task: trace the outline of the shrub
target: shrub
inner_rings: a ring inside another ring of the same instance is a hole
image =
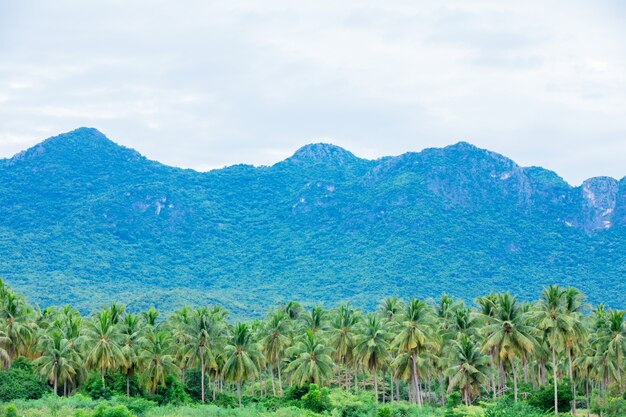
[[[93,417],[135,417],[124,405],[108,406],[104,404],[99,404],[94,411]]]
[[[15,405],[8,405],[6,408],[5,412],[5,416],[8,417],[17,417],[17,409]]]
[[[329,410],[331,406],[327,388],[323,388],[320,390],[316,384],[311,384],[309,387],[309,392],[302,397],[302,406],[305,408],[318,413]]]
[[[495,403],[487,405],[484,415],[484,417],[541,417],[544,415],[543,411],[531,405],[524,401],[515,402],[509,398],[504,398]]]
[[[9,369],[0,370],[0,401],[6,402],[17,399],[40,399],[49,389],[47,385],[39,380],[39,378],[27,366],[23,366],[13,367]]]
[[[548,386],[545,386],[530,393],[528,397],[528,403],[532,406],[546,412],[554,411],[554,390],[552,385]],[[571,408],[571,402],[573,398],[571,386],[569,383],[565,382],[557,385],[558,400],[558,412],[568,412]]]
[[[593,398],[591,404],[591,411],[594,413],[603,415],[609,417],[617,417],[626,415],[626,401],[624,398],[616,397],[607,397],[599,396]]]

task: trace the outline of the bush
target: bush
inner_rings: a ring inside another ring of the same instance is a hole
[[[532,406],[546,412],[554,411],[554,390],[552,385],[548,386],[545,386],[530,393],[528,397],[528,403]],[[571,386],[568,382],[565,382],[557,385],[558,400],[558,412],[569,412],[571,409],[571,402],[573,398]]]
[[[5,416],[8,417],[17,417],[17,409],[15,405],[8,405],[5,410]]]
[[[17,399],[40,399],[45,393],[49,392],[48,386],[40,380],[24,362],[20,365],[18,362],[18,367],[13,367],[9,369],[0,370],[0,401],[5,402],[11,401]]]
[[[99,404],[94,411],[93,417],[135,417],[124,405],[108,406],[104,404]]]
[[[302,406],[305,408],[318,413],[329,410],[331,406],[327,388],[323,388],[320,390],[316,384],[311,384],[309,387],[309,392],[302,397]]]
[[[173,405],[178,405],[190,402],[191,399],[180,382],[172,375],[168,375],[165,379],[165,385],[158,386],[155,394],[148,395],[148,398],[160,405],[172,404]]]
[[[544,414],[542,410],[532,406],[528,403],[524,401],[515,402],[509,398],[505,398],[493,404],[488,404],[483,417],[543,417]]]
[[[600,414],[604,415],[608,417],[620,417],[626,415],[626,401],[624,398],[616,397],[593,397],[591,404],[591,410],[593,413]]]

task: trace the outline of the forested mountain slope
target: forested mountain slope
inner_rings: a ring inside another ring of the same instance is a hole
[[[205,173],[170,167],[146,159],[134,150],[118,146],[95,129],[83,128],[49,139],[9,159],[0,160],[0,276],[41,306],[67,303],[93,308],[115,299],[127,303],[131,310],[153,306],[168,310],[183,304],[223,304],[240,316],[256,316],[276,302],[290,300],[333,303],[346,299],[366,309],[387,295],[435,296],[445,292],[468,299],[491,290],[509,290],[532,298],[545,284],[556,283],[580,287],[594,303],[612,299],[626,307],[626,179],[592,178],[579,187],[571,187],[555,173],[538,167],[524,168],[498,154],[465,143],[371,161],[358,158],[347,150],[328,144],[312,144],[299,149],[293,156],[268,168],[239,165]]]

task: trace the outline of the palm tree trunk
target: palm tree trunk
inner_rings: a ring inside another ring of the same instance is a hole
[[[280,357],[278,357],[278,361],[277,368],[278,376],[279,392],[281,399],[283,396],[283,391],[281,374],[280,359]]]
[[[514,401],[517,402],[518,400],[518,394],[517,379],[517,375],[515,367],[514,361],[512,358],[510,361],[512,370],[514,387]]]
[[[573,398],[571,406],[573,416],[574,415],[576,415],[576,381],[574,381],[573,374],[572,352],[572,348],[571,345],[568,349],[568,362],[569,369],[568,367],[570,382],[571,380],[573,394]]]
[[[129,379],[129,375],[127,372],[126,377],[126,394],[128,398],[130,395]]]
[[[496,380],[496,376],[497,370],[495,362],[494,353],[493,349],[490,350],[491,368],[491,376],[490,374],[491,379],[493,394],[493,399],[495,400],[497,396]]]
[[[270,368],[270,373],[272,388],[273,395],[275,398],[276,394],[275,383],[274,377],[274,373],[273,366],[270,364],[269,370]]]
[[[184,365],[181,369],[181,382],[184,387],[185,384],[185,380],[186,368]]]
[[[200,349],[201,359],[201,400],[204,405],[205,402],[205,378],[204,353],[202,348]]]
[[[237,382],[237,391],[239,406],[240,407],[242,406],[241,395],[241,382],[239,379]]]
[[[54,395],[57,396],[58,394],[57,390],[58,386],[58,377],[56,371],[54,377],[54,383],[53,381],[54,387]]]
[[[399,379],[397,378],[395,379],[396,395],[397,401],[400,401],[400,396]]]
[[[377,371],[376,366],[373,371],[374,392],[375,396],[375,402],[378,403],[378,388]]]
[[[386,397],[386,369],[387,368],[383,367],[382,374],[383,378],[382,379],[382,401],[384,405],[386,401],[385,395]]]
[[[101,367],[100,370],[101,375],[101,379],[103,387],[105,387],[105,380],[104,371],[104,367]]]
[[[552,345],[552,356],[553,368],[554,390],[554,412],[557,417],[558,415],[558,396],[557,375],[556,350],[556,347]]]
[[[443,370],[440,370],[439,373],[440,396],[441,397],[440,399],[441,405],[444,405],[445,403],[445,396],[444,379]]]
[[[587,417],[591,416],[590,415],[590,405],[589,386],[589,380],[588,376],[585,380],[586,398],[586,413]]]
[[[63,387],[64,396],[68,397],[67,384],[67,380],[64,380],[64,389]]]

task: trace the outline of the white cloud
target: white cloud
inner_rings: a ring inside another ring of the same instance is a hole
[[[144,0],[135,2],[62,0],[8,3],[0,15],[0,151],[6,157],[45,137],[83,125],[98,127],[113,139],[164,163],[200,169],[236,163],[271,164],[305,143],[325,138],[362,156],[375,157],[465,140],[502,153],[526,165],[541,165],[553,169],[575,184],[592,175],[626,176],[622,162],[626,140],[626,30],[622,23],[626,9],[618,0],[591,2],[572,0],[514,2],[486,1],[395,1],[289,2],[280,0],[213,2],[194,0],[179,2]]]

